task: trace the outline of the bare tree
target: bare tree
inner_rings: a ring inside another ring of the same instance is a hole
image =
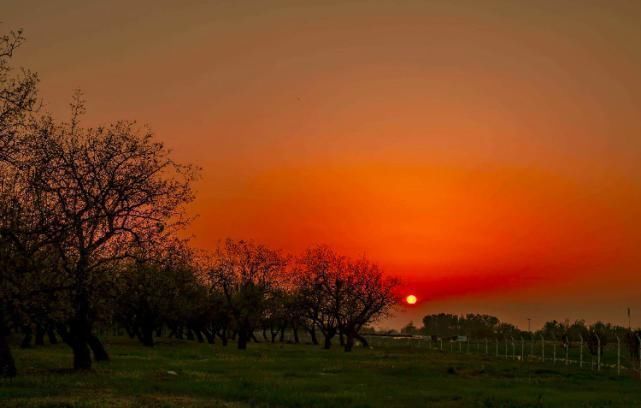
[[[30,115],[33,111],[37,101],[37,76],[25,69],[17,71],[10,65],[14,54],[24,41],[21,31],[0,35],[0,376],[14,376],[17,372],[6,337],[9,335],[8,316],[11,308],[9,302],[15,299],[13,295],[16,290],[14,283],[18,281],[17,276],[22,268],[19,264],[27,261],[26,253],[28,249],[20,246],[11,228],[19,226],[18,218],[21,212],[16,197],[20,190],[15,166],[22,133],[28,125]]]
[[[24,69],[16,71],[10,64],[15,52],[25,41],[21,30],[0,35],[0,161],[7,162],[13,162],[13,155],[17,150],[20,143],[20,135],[27,125],[29,116],[37,105],[37,89],[38,79],[36,74]]]
[[[125,327],[132,337],[138,337],[142,344],[150,347],[154,345],[153,334],[165,323],[193,320],[199,315],[197,308],[205,308],[203,298],[206,294],[206,288],[200,284],[195,268],[193,251],[184,240],[173,239],[164,244],[142,250],[137,254],[136,259],[126,263],[118,274],[115,291],[115,320]]]
[[[264,246],[245,241],[235,241],[227,239],[216,251],[209,275],[212,284],[219,288],[224,297],[226,305],[232,316],[238,335],[238,349],[245,349],[263,315],[269,301],[277,291],[279,284],[279,279],[283,274],[288,260],[278,252]]]
[[[341,308],[345,289],[341,276],[346,264],[346,259],[327,246],[317,246],[307,250],[298,261],[297,277],[299,290],[307,319],[312,323],[311,332],[314,340],[314,328],[318,327],[324,338],[324,348],[329,350],[333,338],[339,331],[339,312]]]
[[[297,289],[306,318],[313,322],[324,336],[324,348],[329,349],[334,336],[339,334],[345,337],[345,351],[351,351],[356,338],[366,345],[368,341],[358,333],[362,328],[386,315],[399,300],[396,290],[399,281],[384,275],[379,267],[364,258],[354,261],[339,255],[328,246],[317,246],[307,250],[297,263]]]
[[[25,147],[28,160],[24,162],[22,171],[28,175],[27,183],[29,194],[34,200],[34,214],[59,261],[60,274],[68,279],[70,286],[62,295],[69,299],[72,310],[69,318],[58,325],[59,332],[74,353],[74,369],[86,369],[91,367],[90,347],[96,360],[108,360],[108,355],[92,331],[93,324],[105,309],[105,303],[100,295],[113,285],[114,273],[119,262],[131,256],[132,249],[152,245],[185,224],[184,205],[192,199],[191,185],[195,175],[194,167],[175,163],[165,145],[154,140],[150,131],[137,129],[135,123],[121,121],[104,127],[80,128],[79,119],[84,110],[83,102],[77,93],[72,104],[72,117],[70,123],[56,123],[51,117],[45,117],[33,125]]]
[[[398,279],[384,276],[381,269],[375,264],[364,258],[354,261],[350,261],[341,277],[343,289],[341,292],[344,297],[341,301],[338,311],[339,330],[346,335],[345,351],[352,351],[355,338],[367,346],[367,340],[358,333],[365,326],[372,323],[385,316],[391,311],[392,307],[399,303],[400,298],[397,293]]]

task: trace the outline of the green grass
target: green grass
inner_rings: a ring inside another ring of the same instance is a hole
[[[308,345],[251,344],[246,352],[234,348],[187,342],[162,342],[154,348],[145,348],[127,339],[116,337],[106,340],[113,361],[96,365],[91,373],[76,373],[66,369],[71,363],[71,354],[65,346],[48,346],[25,350],[13,349],[21,373],[14,380],[0,380],[0,407],[101,407],[105,406],[158,407],[206,406],[221,407],[534,407],[641,407],[641,381],[630,374],[619,376],[611,369],[596,373],[587,368],[566,367],[562,364],[523,363],[473,353],[469,355],[431,350],[406,343],[377,340],[373,349],[356,348],[350,355],[337,348],[329,351]]]

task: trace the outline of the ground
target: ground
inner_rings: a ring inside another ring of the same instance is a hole
[[[328,351],[310,345],[276,344],[250,344],[247,351],[239,351],[230,346],[199,344],[194,342],[166,341],[148,349],[126,338],[114,337],[106,340],[112,358],[111,362],[96,364],[92,372],[76,373],[67,369],[71,363],[70,351],[64,345],[40,347],[28,350],[14,350],[20,373],[16,379],[0,381],[0,407],[101,407],[106,406],[147,407],[182,407],[191,406],[226,407],[545,407],[641,407],[641,381],[630,373],[618,376],[615,369],[610,368],[598,373],[589,368],[567,367],[562,364],[522,362],[475,353],[463,353],[433,350],[401,342],[375,342],[372,349],[357,348],[351,353],[345,353],[338,347]]]

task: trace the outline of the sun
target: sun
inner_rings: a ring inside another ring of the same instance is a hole
[[[408,295],[405,300],[406,300],[407,304],[411,304],[410,305],[416,304],[417,301],[417,297],[414,295]]]

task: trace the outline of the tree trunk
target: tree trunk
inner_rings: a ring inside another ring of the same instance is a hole
[[[355,333],[354,336],[356,339],[360,341],[363,346],[363,347],[368,348],[369,346],[369,344],[366,338],[363,336],[357,333]]]
[[[109,356],[100,340],[99,340],[97,336],[90,334],[87,341],[89,346],[92,350],[95,361],[108,361],[110,360]]]
[[[35,345],[38,346],[44,346],[44,340],[45,332],[44,328],[40,325],[36,325],[35,338]]]
[[[31,326],[24,326],[23,328],[23,332],[24,336],[20,346],[22,349],[31,348],[32,344],[31,345],[32,337],[32,330]]]
[[[343,332],[341,331],[339,334],[340,344],[341,346],[345,346],[345,337]]]
[[[245,350],[247,347],[247,340],[248,342],[247,335],[244,329],[240,329],[238,332],[238,337],[237,348],[240,350]]]
[[[353,348],[354,344],[354,338],[353,334],[350,333],[346,335],[346,339],[345,341],[344,348],[345,352],[351,352]]]
[[[17,372],[15,364],[7,338],[9,331],[2,320],[2,316],[0,314],[0,377],[6,377],[11,378],[16,376]]]
[[[328,335],[326,335],[324,341],[324,349],[330,349],[331,347],[331,337]]]
[[[91,369],[92,363],[91,359],[90,350],[86,342],[78,339],[74,339],[70,345],[72,349],[73,353],[73,366],[75,370],[87,370]]]
[[[318,345],[319,343],[316,333],[316,331],[314,327],[312,327],[309,331],[311,338],[311,340],[313,345]]]
[[[284,336],[285,330],[285,326],[281,327],[280,329],[279,342],[282,343],[284,342]]]
[[[204,339],[199,329],[194,329],[194,331],[196,338],[199,343],[203,343],[204,341]]]
[[[323,333],[325,337],[324,345],[324,349],[330,349],[331,347],[331,339],[335,336],[337,332],[335,328],[331,328],[327,330],[323,332]]]
[[[91,328],[88,320],[84,314],[78,311],[78,316],[69,323],[69,331],[63,324],[59,325],[59,332],[65,343],[72,349],[73,355],[73,367],[77,370],[86,370],[91,369],[92,363],[91,354],[88,342],[91,335]]]
[[[215,342],[215,332],[209,328],[203,330],[203,334],[204,334],[207,340],[208,344],[214,344]]]
[[[47,329],[47,333],[48,339],[50,344],[54,345],[58,344],[58,340],[55,334],[55,332],[53,328],[52,327],[48,327]]]
[[[139,330],[135,328],[130,327],[128,324],[125,328],[126,331],[129,337],[132,339],[139,335]]]
[[[299,344],[300,342],[298,331],[298,327],[294,327],[293,330],[294,342],[295,344]]]
[[[154,345],[153,334],[153,328],[151,327],[146,327],[142,326],[140,330],[139,338],[142,344],[147,347],[153,347]]]

